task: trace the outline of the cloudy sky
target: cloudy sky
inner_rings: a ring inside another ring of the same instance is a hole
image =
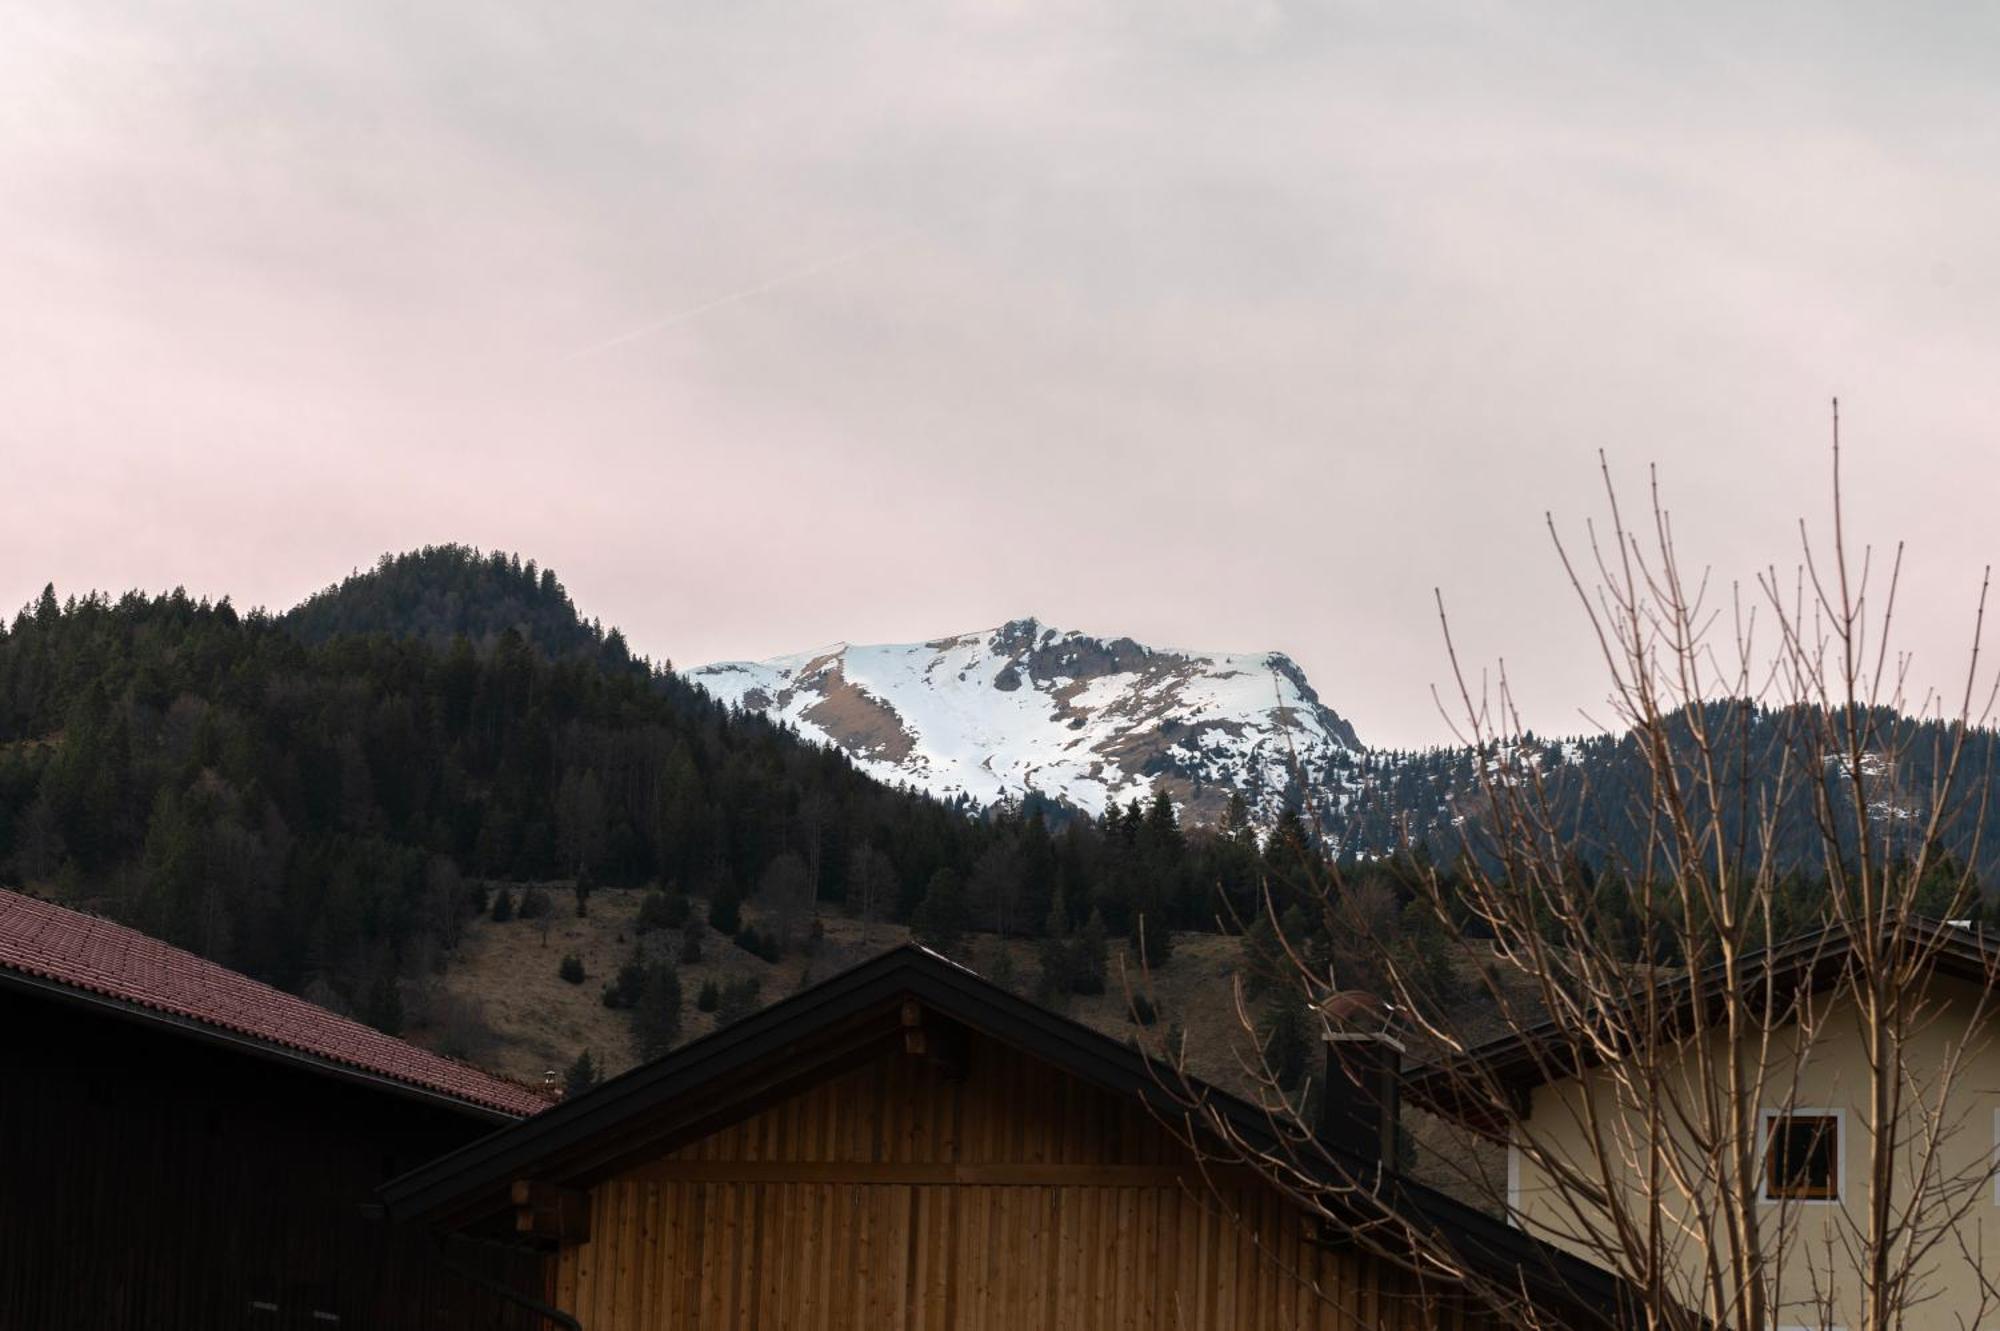
[[[1471,655],[1506,659],[1534,725],[1573,730],[1604,692],[1540,516],[1574,527],[1594,511],[1597,449],[1633,488],[1657,461],[1687,554],[1732,578],[1793,555],[1798,519],[1826,514],[1827,399],[1842,396],[1856,527],[1912,546],[1902,642],[1942,678],[1958,661],[2000,499],[2000,28],[1980,7],[1212,2],[544,4],[0,2],[0,605],[20,605],[52,578],[61,590],[175,585],[281,607],[385,551],[448,539],[521,551],[557,568],[584,609],[676,663],[946,634],[1023,616],[1164,645],[1288,650],[1369,742],[1412,745],[1446,737],[1427,690],[1445,670],[1430,591],[1441,586]]]

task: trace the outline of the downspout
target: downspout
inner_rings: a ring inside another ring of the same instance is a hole
[[[434,1233],[431,1237],[441,1265],[447,1270],[474,1285],[569,1331],[583,1331],[582,1323],[574,1316],[556,1307],[517,1290],[503,1282],[460,1264],[453,1259],[446,1247],[447,1236],[465,1242],[478,1242],[461,1235],[443,1235]]]

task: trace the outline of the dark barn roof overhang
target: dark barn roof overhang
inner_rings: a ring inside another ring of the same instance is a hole
[[[385,1185],[381,1194],[391,1217],[445,1231],[488,1227],[509,1212],[516,1182],[579,1188],[716,1130],[882,1052],[901,1047],[913,1029],[948,1048],[954,1032],[969,1030],[1026,1052],[1107,1092],[1136,1099],[1186,1138],[1212,1137],[1211,1121],[1252,1149],[1286,1153],[1285,1124],[1246,1100],[1183,1076],[1137,1049],[1021,998],[924,948],[905,944],[504,1131],[479,1140]],[[1623,1284],[1603,1269],[1551,1247],[1493,1217],[1393,1173],[1383,1177],[1363,1156],[1320,1142],[1332,1205],[1353,1208],[1349,1233],[1397,1222],[1447,1240],[1460,1262],[1539,1303],[1568,1311],[1575,1325],[1622,1325],[1630,1300]],[[1353,1184],[1368,1179],[1365,1197]]]
[[[122,925],[18,893],[0,890],[0,988],[99,1012],[165,1031],[504,1124],[546,1108],[549,1101],[527,1088],[398,1039]]]

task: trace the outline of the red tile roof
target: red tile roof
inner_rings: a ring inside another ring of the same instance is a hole
[[[487,1109],[525,1116],[549,1107],[549,1101],[527,1088],[415,1046],[123,926],[10,891],[0,890],[0,971],[10,971],[174,1017]]]

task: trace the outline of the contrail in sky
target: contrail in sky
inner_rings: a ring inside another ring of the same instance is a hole
[[[889,235],[863,245],[784,273],[750,286],[709,299],[613,337],[566,353],[564,360],[582,359],[659,333],[722,307],[745,301],[853,261],[915,232],[906,231]]]

